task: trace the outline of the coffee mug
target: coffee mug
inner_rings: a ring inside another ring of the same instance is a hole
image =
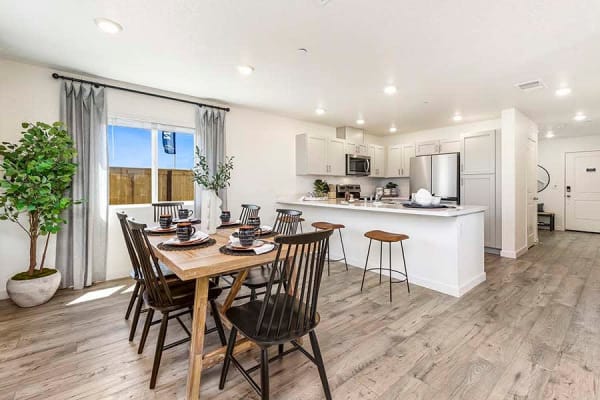
[[[179,209],[178,211],[178,215],[179,219],[185,219],[189,218],[193,213],[193,210],[187,209]]]
[[[261,222],[260,217],[256,216],[251,216],[253,217],[249,217],[247,221],[247,225],[254,227],[256,236],[257,235],[260,235],[261,228],[260,230]]]
[[[172,224],[172,215],[170,214],[164,214],[159,216],[159,224],[162,229],[169,229]]]
[[[227,223],[229,222],[231,218],[231,214],[230,211],[222,211],[221,216],[220,214],[220,218],[222,222],[223,223]]]
[[[191,223],[187,222],[183,222],[185,223],[178,223],[177,226],[177,232],[176,230],[177,237],[181,242],[189,241],[191,237],[196,231],[195,227],[193,227]]]
[[[252,245],[256,237],[255,229],[253,226],[247,225],[243,225],[245,226],[240,227],[238,233],[238,238],[241,245],[242,246],[247,247]]]

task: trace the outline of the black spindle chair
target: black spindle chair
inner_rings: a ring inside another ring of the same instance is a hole
[[[275,232],[281,235],[292,235],[296,234],[299,226],[302,213],[301,211],[288,209],[276,209],[277,214],[273,228]],[[264,292],[259,293],[258,290],[267,287],[271,273],[271,265],[262,265],[262,266],[250,269],[243,285],[251,290],[250,300],[256,300],[257,296],[263,294]],[[246,297],[245,295],[240,298]]]
[[[137,300],[130,330],[129,341],[133,341],[139,320],[139,315],[147,310],[142,310],[143,300],[142,294],[144,290],[144,282],[138,257],[134,248],[131,237],[131,232],[127,222],[127,214],[124,212],[117,212],[118,217],[130,259],[132,268],[131,277],[135,280],[135,284],[132,293],[125,315],[125,320],[129,319],[133,307]],[[163,263],[159,262],[159,266],[163,275],[169,281],[178,279]]]
[[[143,299],[148,309],[146,320],[138,350],[139,355],[143,352],[144,347],[155,311],[162,313],[160,321],[160,329],[157,341],[150,383],[150,390],[155,387],[163,350],[165,350],[190,341],[191,335],[190,331],[179,317],[191,312],[193,308],[195,292],[195,283],[182,281],[174,282],[168,282],[164,276],[153,253],[145,231],[146,224],[138,223],[128,218],[127,223],[131,232],[132,242],[139,259],[140,271],[144,279]],[[215,283],[210,282],[208,297],[216,327],[212,329],[218,332],[222,345],[226,345],[226,339],[215,301],[222,291]],[[186,338],[164,345],[169,319],[176,319],[187,334]]]
[[[280,244],[273,266],[264,299],[254,301],[228,309],[225,314],[233,326],[228,344],[220,379],[219,388],[223,390],[227,377],[227,373],[232,362],[263,400],[269,399],[269,378],[268,365],[273,359],[280,358],[289,353],[298,350],[308,357],[317,366],[325,394],[326,399],[331,400],[331,395],[315,329],[321,319],[317,311],[317,304],[322,274],[331,230],[288,236],[277,237],[275,241]],[[259,346],[261,350],[261,359],[260,364],[246,370],[233,355],[235,340],[238,332]],[[312,356],[296,341],[307,334],[309,334],[313,352]],[[277,355],[269,359],[268,348],[278,344],[279,350]],[[249,374],[254,371],[260,368],[260,387]],[[283,345],[289,342],[293,347],[284,352]]]
[[[153,208],[154,212],[154,222],[158,222],[160,215],[170,214],[174,218],[178,218],[178,210],[183,208],[184,202],[159,202],[157,203],[152,203]]]
[[[239,218],[240,222],[242,225],[246,225],[249,217],[256,217],[260,214],[259,213],[261,207],[257,205],[251,204],[242,204],[241,207],[242,208],[241,213]]]

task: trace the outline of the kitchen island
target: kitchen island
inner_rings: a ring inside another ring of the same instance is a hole
[[[318,221],[344,224],[346,228],[342,230],[348,264],[357,267],[364,268],[369,240],[363,234],[370,230],[380,230],[406,234],[410,237],[404,244],[409,282],[421,286],[456,297],[461,296],[486,279],[484,268],[484,206],[460,206],[456,208],[436,209],[421,209],[405,208],[401,203],[377,203],[358,201],[348,203],[338,200],[317,201],[281,200],[277,202],[283,207],[301,210],[306,221],[304,228],[305,232],[311,230],[310,223]],[[402,270],[402,257],[400,245],[392,242],[392,269]],[[342,253],[338,234],[331,237],[331,258],[340,258]],[[369,268],[379,267],[379,246],[374,241],[369,260]],[[388,260],[388,244],[383,245],[383,272],[387,274]],[[393,274],[394,278],[402,279],[400,275]]]

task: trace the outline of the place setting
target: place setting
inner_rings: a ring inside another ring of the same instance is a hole
[[[194,212],[190,209],[185,209],[181,208],[177,210],[177,218],[173,218],[173,223],[178,224],[176,223],[183,222],[189,222],[193,224],[198,224],[202,221],[198,218],[192,216]]]
[[[229,255],[238,255],[242,256],[247,255],[259,255],[271,252],[279,246],[272,242],[263,239],[259,239],[257,233],[260,228],[249,225],[245,225],[240,227],[238,231],[231,235],[228,243],[219,249],[221,253]]]
[[[150,227],[146,228],[147,234],[152,235],[168,235],[172,234],[176,232],[177,226],[174,222],[171,214],[163,214],[159,216],[159,226]]]
[[[261,225],[260,217],[256,216],[254,217],[249,217],[247,221],[247,225],[253,227],[257,238],[263,238],[275,236],[277,235],[272,226],[268,225]],[[236,231],[231,235],[235,238],[239,238],[239,229]]]
[[[215,244],[216,240],[212,238],[207,234],[203,232],[197,231],[195,227],[189,222],[180,222],[175,226],[176,236],[156,245],[160,250],[173,251],[181,251],[202,248],[211,246]]]
[[[239,219],[232,221],[231,218],[231,212],[229,211],[222,211],[221,216],[220,214],[221,225],[216,228],[220,229],[229,228],[237,226],[242,224],[242,221]]]

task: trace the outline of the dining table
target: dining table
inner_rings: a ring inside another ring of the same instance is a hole
[[[162,262],[180,279],[185,281],[196,280],[194,305],[192,312],[192,330],[189,360],[189,366],[186,390],[187,398],[197,400],[200,396],[201,375],[203,368],[211,367],[223,361],[227,346],[223,346],[204,354],[204,347],[205,327],[208,299],[209,279],[220,276],[235,274],[235,278],[224,302],[220,305],[219,310],[224,324],[229,325],[224,312],[230,308],[238,294],[247,275],[248,269],[273,262],[277,253],[277,249],[260,255],[250,252],[233,255],[221,253],[220,248],[228,243],[237,227],[226,227],[209,236],[217,242],[210,246],[202,248],[177,250],[160,250],[159,245],[175,235],[149,235],[148,238],[155,256]],[[238,338],[234,350],[234,354],[239,354],[250,350],[255,346],[245,338]]]

